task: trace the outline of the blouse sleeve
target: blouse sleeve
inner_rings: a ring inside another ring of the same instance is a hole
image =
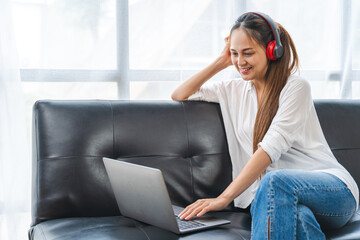
[[[311,90],[310,85],[305,79],[297,79],[291,82],[290,86],[285,86],[279,98],[279,107],[277,112],[273,119],[269,128],[262,141],[257,145],[262,147],[264,151],[268,154],[273,163],[277,161],[283,153],[287,152],[295,140],[297,139],[308,118],[313,102],[311,95]]]
[[[219,103],[219,99],[218,92],[219,88],[223,86],[223,82],[222,81],[219,81],[215,82],[207,82],[201,86],[199,90],[190,96],[188,98],[189,101],[201,101],[214,102]]]

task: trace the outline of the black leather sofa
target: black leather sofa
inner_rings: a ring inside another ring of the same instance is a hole
[[[28,239],[64,240],[69,239],[122,239],[167,240],[184,239],[188,240],[213,239],[250,239],[251,219],[248,209],[243,210],[230,206],[224,211],[210,214],[231,220],[231,224],[209,230],[182,236],[121,216],[119,211],[102,162],[102,156],[141,164],[162,169],[170,196],[174,204],[184,206],[199,198],[216,197],[231,181],[231,165],[220,107],[215,103],[192,101],[187,102],[163,101],[112,101],[96,100],[94,101],[39,101],[34,105],[33,132],[32,221]],[[346,167],[360,186],[360,101],[338,100],[315,101],[315,106],[326,138],[337,159]],[[360,239],[360,216],[359,211],[344,228],[326,232],[328,239]]]

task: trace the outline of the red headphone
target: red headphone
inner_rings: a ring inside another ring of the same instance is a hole
[[[283,47],[280,40],[280,36],[275,24],[273,20],[267,15],[263,13],[257,12],[247,12],[249,13],[245,13],[237,19],[240,20],[240,18],[247,14],[253,14],[258,16],[262,18],[267,22],[271,29],[273,33],[275,40],[269,42],[267,46],[267,52],[266,50],[267,58],[271,60],[276,60],[280,58],[283,54]]]

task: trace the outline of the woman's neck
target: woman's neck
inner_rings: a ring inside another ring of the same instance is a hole
[[[262,93],[264,89],[265,85],[265,81],[261,80],[252,80],[252,82],[255,87],[258,97],[261,96]]]

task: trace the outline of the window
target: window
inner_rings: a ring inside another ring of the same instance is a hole
[[[198,1],[184,0],[13,0],[15,29],[20,57],[22,81],[27,83],[46,82],[61,82],[69,84],[76,82],[102,82],[112,86],[119,99],[170,99],[171,92],[183,81],[216,58],[223,47],[223,39],[227,36],[234,21],[241,13],[248,11],[263,11],[278,21],[289,31],[297,47],[301,65],[301,74],[312,83],[314,98],[340,98],[341,79],[349,55],[351,61],[350,78],[350,88],[354,98],[360,97],[357,85],[360,74],[360,48],[355,42],[360,42],[360,34],[359,1],[325,0],[314,1],[308,0],[286,2],[278,0],[206,0]],[[231,68],[215,76],[215,80],[240,76]],[[106,98],[107,94],[106,90],[100,98]],[[349,45],[352,49],[347,56]],[[355,22],[350,27],[349,21]],[[93,98],[90,91],[88,97]]]
[[[21,68],[28,69],[116,69],[116,23],[115,0],[89,0],[85,1],[61,0],[27,0],[17,1],[13,0],[14,21]]]
[[[228,30],[233,21],[231,10],[234,4],[233,1],[212,1],[208,0],[200,1],[186,0],[164,1],[145,0],[143,1],[130,1],[129,9],[129,13],[130,30],[129,34],[130,44],[130,69],[199,69],[206,66],[209,62],[213,60],[222,49],[223,42],[228,33]]]

